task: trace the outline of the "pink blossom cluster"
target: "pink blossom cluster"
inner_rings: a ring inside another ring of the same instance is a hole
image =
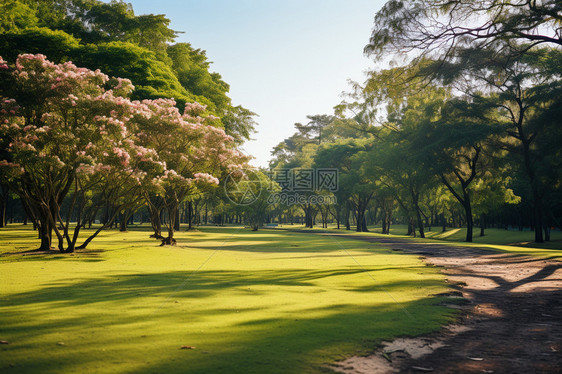
[[[121,148],[118,147],[114,147],[113,150],[114,154],[120,159],[120,162],[122,166],[127,166],[129,165],[130,157],[129,153],[125,150]]]
[[[9,65],[8,67],[6,60],[5,62],[1,56],[0,57],[0,69],[9,69]]]
[[[195,172],[194,177],[196,180],[196,181],[213,184],[219,185],[219,180],[215,177],[207,173],[196,173]]]
[[[0,160],[0,170],[2,170],[7,168],[7,174],[17,174],[15,175],[23,174],[25,171],[23,167],[17,163],[9,162],[6,160]]]
[[[155,186],[187,193],[205,185],[218,185],[220,173],[235,168],[242,168],[248,159],[236,149],[234,139],[221,128],[217,118],[205,113],[206,107],[198,103],[187,103],[183,114],[177,109],[174,99],[163,99],[132,101],[122,96],[134,89],[130,80],[115,78],[112,90],[103,87],[109,81],[109,77],[101,72],[77,67],[73,63],[55,64],[47,60],[44,55],[19,55],[13,70],[7,74],[13,74],[19,92],[44,93],[45,101],[28,110],[43,110],[37,122],[30,122],[19,113],[18,103],[13,99],[3,99],[0,103],[0,137],[13,139],[9,147],[14,162],[12,167],[46,171],[75,170],[81,178],[96,178],[104,183],[116,183],[146,187]],[[5,65],[10,69],[6,62],[0,58],[0,66]],[[0,166],[9,166],[4,159]]]

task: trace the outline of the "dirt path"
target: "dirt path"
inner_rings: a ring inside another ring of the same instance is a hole
[[[369,357],[353,357],[340,363],[331,369],[344,373],[418,373],[423,372],[446,373],[562,373],[562,262],[507,254],[502,254],[484,249],[469,247],[450,247],[439,244],[426,244],[397,239],[333,234],[337,236],[381,243],[393,249],[421,255],[428,263],[442,267],[450,283],[457,284],[458,292],[468,301],[461,306],[453,306],[462,309],[457,324],[443,328],[440,332],[416,339],[398,339],[393,342],[386,342]]]

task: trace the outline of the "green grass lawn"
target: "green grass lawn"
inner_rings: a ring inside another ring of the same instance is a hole
[[[23,255],[9,254],[32,249],[38,244],[29,228],[14,225],[0,231],[0,339],[10,343],[0,345],[0,372],[5,373],[187,373],[304,373],[325,372],[323,365],[351,355],[368,353],[379,341],[397,336],[422,334],[434,330],[454,317],[452,310],[439,305],[447,298],[434,295],[448,291],[443,277],[436,268],[426,266],[415,256],[396,253],[378,244],[274,230],[250,231],[238,228],[206,228],[201,231],[177,233],[178,246],[161,248],[145,231],[105,232],[85,251],[73,254]],[[180,349],[184,345],[196,349]]]
[[[541,248],[562,249],[562,231],[551,231],[551,241],[543,243],[534,243],[534,231],[525,230],[523,231],[516,230],[494,229],[496,228],[485,229],[485,235],[480,237],[480,228],[474,227],[473,242],[480,243],[506,245]],[[444,233],[440,227],[434,227],[432,232],[426,232],[426,236],[435,239],[451,241],[464,241],[466,237],[466,228],[448,228]]]
[[[431,231],[426,228],[425,233],[426,239],[414,238],[406,235],[407,231],[407,225],[391,225],[390,236],[401,238],[409,238],[417,241],[456,246],[464,246],[483,247],[500,252],[534,256],[562,260],[562,231],[551,231],[551,241],[543,243],[534,243],[534,232],[526,231],[495,229],[485,229],[485,236],[479,236],[481,230],[475,227],[472,244],[464,242],[466,235],[466,228],[449,228],[443,233],[441,227],[432,227]],[[353,230],[347,232],[343,227],[338,231],[335,225],[329,225],[328,231],[333,232],[345,233],[352,236],[357,235],[371,235],[385,237],[389,236],[381,234],[381,226],[369,227],[369,233],[358,233]],[[304,230],[304,226],[290,225],[283,225],[282,228],[287,229],[295,228]],[[326,231],[319,226],[315,226],[314,231]]]

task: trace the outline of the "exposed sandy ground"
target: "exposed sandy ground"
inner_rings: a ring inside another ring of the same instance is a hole
[[[562,373],[562,262],[507,254],[499,254],[490,250],[468,247],[449,247],[445,245],[416,243],[398,239],[341,235],[345,237],[372,242],[380,242],[393,249],[421,255],[427,263],[442,267],[449,281],[467,301],[450,307],[460,308],[460,316],[456,324],[443,328],[440,332],[414,339],[398,339],[392,342],[386,342],[368,357],[352,357],[330,368],[343,373],[419,373],[423,372],[446,373]]]

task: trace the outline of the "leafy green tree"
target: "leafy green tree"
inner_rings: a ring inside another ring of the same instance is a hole
[[[449,100],[441,109],[439,117],[434,121],[425,121],[420,128],[420,133],[414,142],[414,147],[421,147],[426,154],[428,167],[436,173],[442,182],[464,208],[467,228],[466,241],[472,243],[473,231],[472,190],[471,186],[485,170],[485,148],[488,144],[491,135],[501,129],[490,126],[481,110],[461,99]]]
[[[533,46],[546,43],[562,46],[562,37],[560,32],[562,24],[562,7],[558,0],[546,0],[542,1],[526,0],[511,1],[503,0],[478,0],[474,1],[452,0],[389,0],[376,14],[370,41],[364,50],[368,53],[382,58],[390,54],[409,54],[415,56],[436,56],[443,61],[454,57],[457,50],[473,47],[484,48],[494,45],[499,41],[505,41],[504,47],[511,52],[523,53]]]
[[[250,140],[251,136],[255,131],[256,123],[254,119],[257,114],[239,105],[235,106],[232,106],[227,109],[226,113],[222,115],[221,120],[226,133],[234,138],[237,144],[241,144],[246,140]]]
[[[497,210],[506,204],[517,204],[521,202],[521,198],[515,195],[513,191],[510,187],[511,178],[505,174],[508,174],[501,168],[495,168],[495,170],[486,170],[476,182],[473,188],[475,198],[474,203],[475,208],[473,212],[480,217],[480,236],[485,236],[486,218],[489,213]]]
[[[53,230],[58,238],[60,250],[70,252],[74,250],[80,226],[79,222],[72,238],[69,234],[69,221],[62,218],[60,208],[64,199],[73,186],[75,192],[87,190],[95,183],[112,184],[112,176],[107,173],[115,165],[111,162],[127,162],[118,166],[119,170],[129,170],[131,176],[136,172],[128,169],[128,153],[120,148],[128,135],[125,124],[129,111],[128,100],[113,95],[130,93],[130,81],[115,80],[113,90],[106,89],[111,83],[108,76],[100,72],[77,67],[71,63],[55,64],[47,60],[45,56],[27,54],[19,57],[14,65],[10,66],[0,58],[0,94],[3,98],[0,111],[2,122],[0,130],[2,139],[10,139],[3,146],[0,172],[12,191],[20,197],[27,214],[38,227],[42,250],[50,250]]]
[[[131,99],[174,98],[180,107],[187,102],[197,101],[205,105],[210,102],[206,98],[190,94],[180,83],[170,66],[159,60],[154,53],[146,49],[130,43],[120,42],[109,42],[111,43],[93,44],[82,46],[73,52],[73,62],[91,69],[100,69],[110,75],[130,79],[135,86],[135,90]]]
[[[340,139],[340,140],[324,144],[319,148],[314,157],[314,166],[317,168],[337,168],[338,172],[338,190],[332,193],[336,197],[335,216],[339,229],[341,218],[345,221],[346,227],[349,231],[350,227],[349,218],[350,202],[353,186],[352,181],[349,175],[353,166],[351,161],[351,157],[356,154],[359,150],[364,148],[356,144],[356,142],[350,139]]]
[[[270,179],[263,170],[257,170],[246,174],[244,178],[239,181],[240,187],[244,190],[248,189],[252,191],[252,195],[256,198],[249,204],[239,205],[239,208],[253,231],[258,231],[260,226],[262,225],[269,211],[273,210],[275,208],[276,202],[271,200],[272,195],[281,191],[279,185]]]
[[[439,118],[439,112],[444,101],[450,95],[448,90],[429,85],[416,77],[419,66],[406,66],[371,72],[365,86],[356,85],[354,97],[360,101],[350,104],[355,108],[361,108],[362,116],[370,121],[377,121],[380,125],[369,130],[377,140],[370,155],[370,174],[379,176],[381,185],[393,192],[396,200],[405,213],[408,219],[416,222],[421,236],[424,237],[424,212],[421,205],[423,194],[428,192],[433,185],[435,174],[431,172],[427,153],[423,152],[427,133],[424,129]]]
[[[167,45],[176,38],[177,32],[169,28],[170,20],[163,15],[146,15],[136,16],[131,4],[121,1],[114,0],[107,2],[96,0],[19,0],[30,8],[38,19],[38,25],[55,30],[61,30],[79,39],[85,44],[90,43],[97,44],[117,41],[122,42],[129,42],[150,50],[165,59]]]
[[[37,24],[38,20],[34,10],[30,6],[23,2],[18,0],[4,0],[0,6],[0,33],[23,29],[28,27],[32,27]],[[4,57],[8,57],[5,54]]]
[[[183,116],[178,110],[174,101],[169,99],[159,99],[155,100],[145,100],[138,104],[137,114],[134,119],[135,131],[135,143],[147,149],[154,150],[158,161],[164,166],[163,173],[147,174],[145,178],[153,182],[156,192],[151,194],[152,189],[144,193],[155,231],[154,236],[163,240],[163,244],[175,244],[174,235],[179,214],[179,205],[187,199],[219,184],[230,168],[244,168],[248,158],[235,149],[234,139],[219,128],[213,126],[214,117],[205,112],[205,107],[197,103],[188,103]],[[168,218],[166,222],[168,237],[163,237],[160,232],[160,214],[162,210],[166,211]]]
[[[311,115],[307,116],[310,121],[305,125],[298,123],[295,124],[296,129],[302,134],[302,136],[318,144],[322,143],[324,139],[323,134],[324,129],[334,120],[334,117],[329,115]]]
[[[229,90],[229,85],[221,79],[219,74],[209,72],[210,63],[207,59],[205,52],[199,49],[193,49],[189,43],[179,43],[168,46],[167,53],[172,62],[172,68],[178,79],[181,85],[195,95],[203,96],[209,100],[209,110],[218,113],[227,109],[230,105],[231,101],[227,94]]]
[[[297,167],[311,167],[312,159],[317,147],[327,139],[322,135],[324,130],[334,121],[335,117],[327,115],[315,115],[306,117],[311,120],[305,125],[299,123],[295,123],[296,132],[291,136],[280,143],[272,150],[273,159],[270,162],[271,168],[278,167],[292,168]]]
[[[315,156],[315,166],[319,168],[337,168],[339,172],[339,182],[338,189],[334,194],[338,200],[338,204],[346,204],[349,202],[355,213],[356,220],[356,231],[361,232],[368,231],[365,216],[365,212],[375,193],[376,187],[376,178],[369,173],[370,156],[367,152],[373,139],[365,138],[363,139],[344,139],[320,146]]]
[[[207,106],[212,113],[219,117],[226,132],[240,144],[249,139],[255,128],[254,113],[239,105],[234,107],[227,95],[229,88],[220,75],[209,70],[211,64],[202,50],[193,48],[187,43],[172,44],[178,33],[169,28],[169,19],[162,15],[135,15],[132,6],[122,1],[105,2],[96,0],[43,0],[39,1],[11,0],[2,7],[5,11],[0,19],[0,32],[4,33],[0,41],[0,55],[11,60],[24,53],[43,53],[56,63],[70,61],[93,70],[99,69],[111,75],[130,79],[136,87],[132,99],[174,98],[181,109],[188,102],[196,101]]]
[[[378,184],[388,191],[392,191],[393,196],[403,211],[408,221],[416,222],[421,238],[425,237],[424,224],[424,219],[426,215],[423,210],[422,199],[424,194],[429,194],[436,183],[435,176],[423,162],[424,158],[420,151],[413,149],[412,143],[408,141],[408,131],[397,132],[386,129],[380,136],[369,155],[369,175],[379,175]]]
[[[68,34],[62,31],[49,29],[44,27],[31,27],[23,29],[13,29],[3,32],[0,41],[0,54],[9,61],[15,61],[18,55],[28,53],[34,54],[39,53],[47,55],[52,61],[57,63],[69,61],[74,52],[79,46],[79,40]]]
[[[474,92],[473,96],[484,104],[495,109],[495,113],[487,118],[490,122],[504,129],[504,136],[500,141],[498,146],[511,152],[518,160],[514,165],[526,179],[529,187],[528,199],[532,202],[534,213],[535,241],[541,243],[544,239],[542,231],[545,226],[544,219],[550,203],[547,199],[556,185],[556,177],[559,173],[560,163],[551,158],[550,154],[558,152],[560,143],[554,144],[553,139],[560,139],[559,121],[558,117],[562,94],[562,82],[559,71],[553,71],[552,60],[558,60],[562,52],[552,49],[543,49],[530,52],[518,60],[511,59],[509,55],[502,55],[490,50],[480,51],[481,65],[467,62],[464,71],[474,79],[485,83],[489,94]]]

